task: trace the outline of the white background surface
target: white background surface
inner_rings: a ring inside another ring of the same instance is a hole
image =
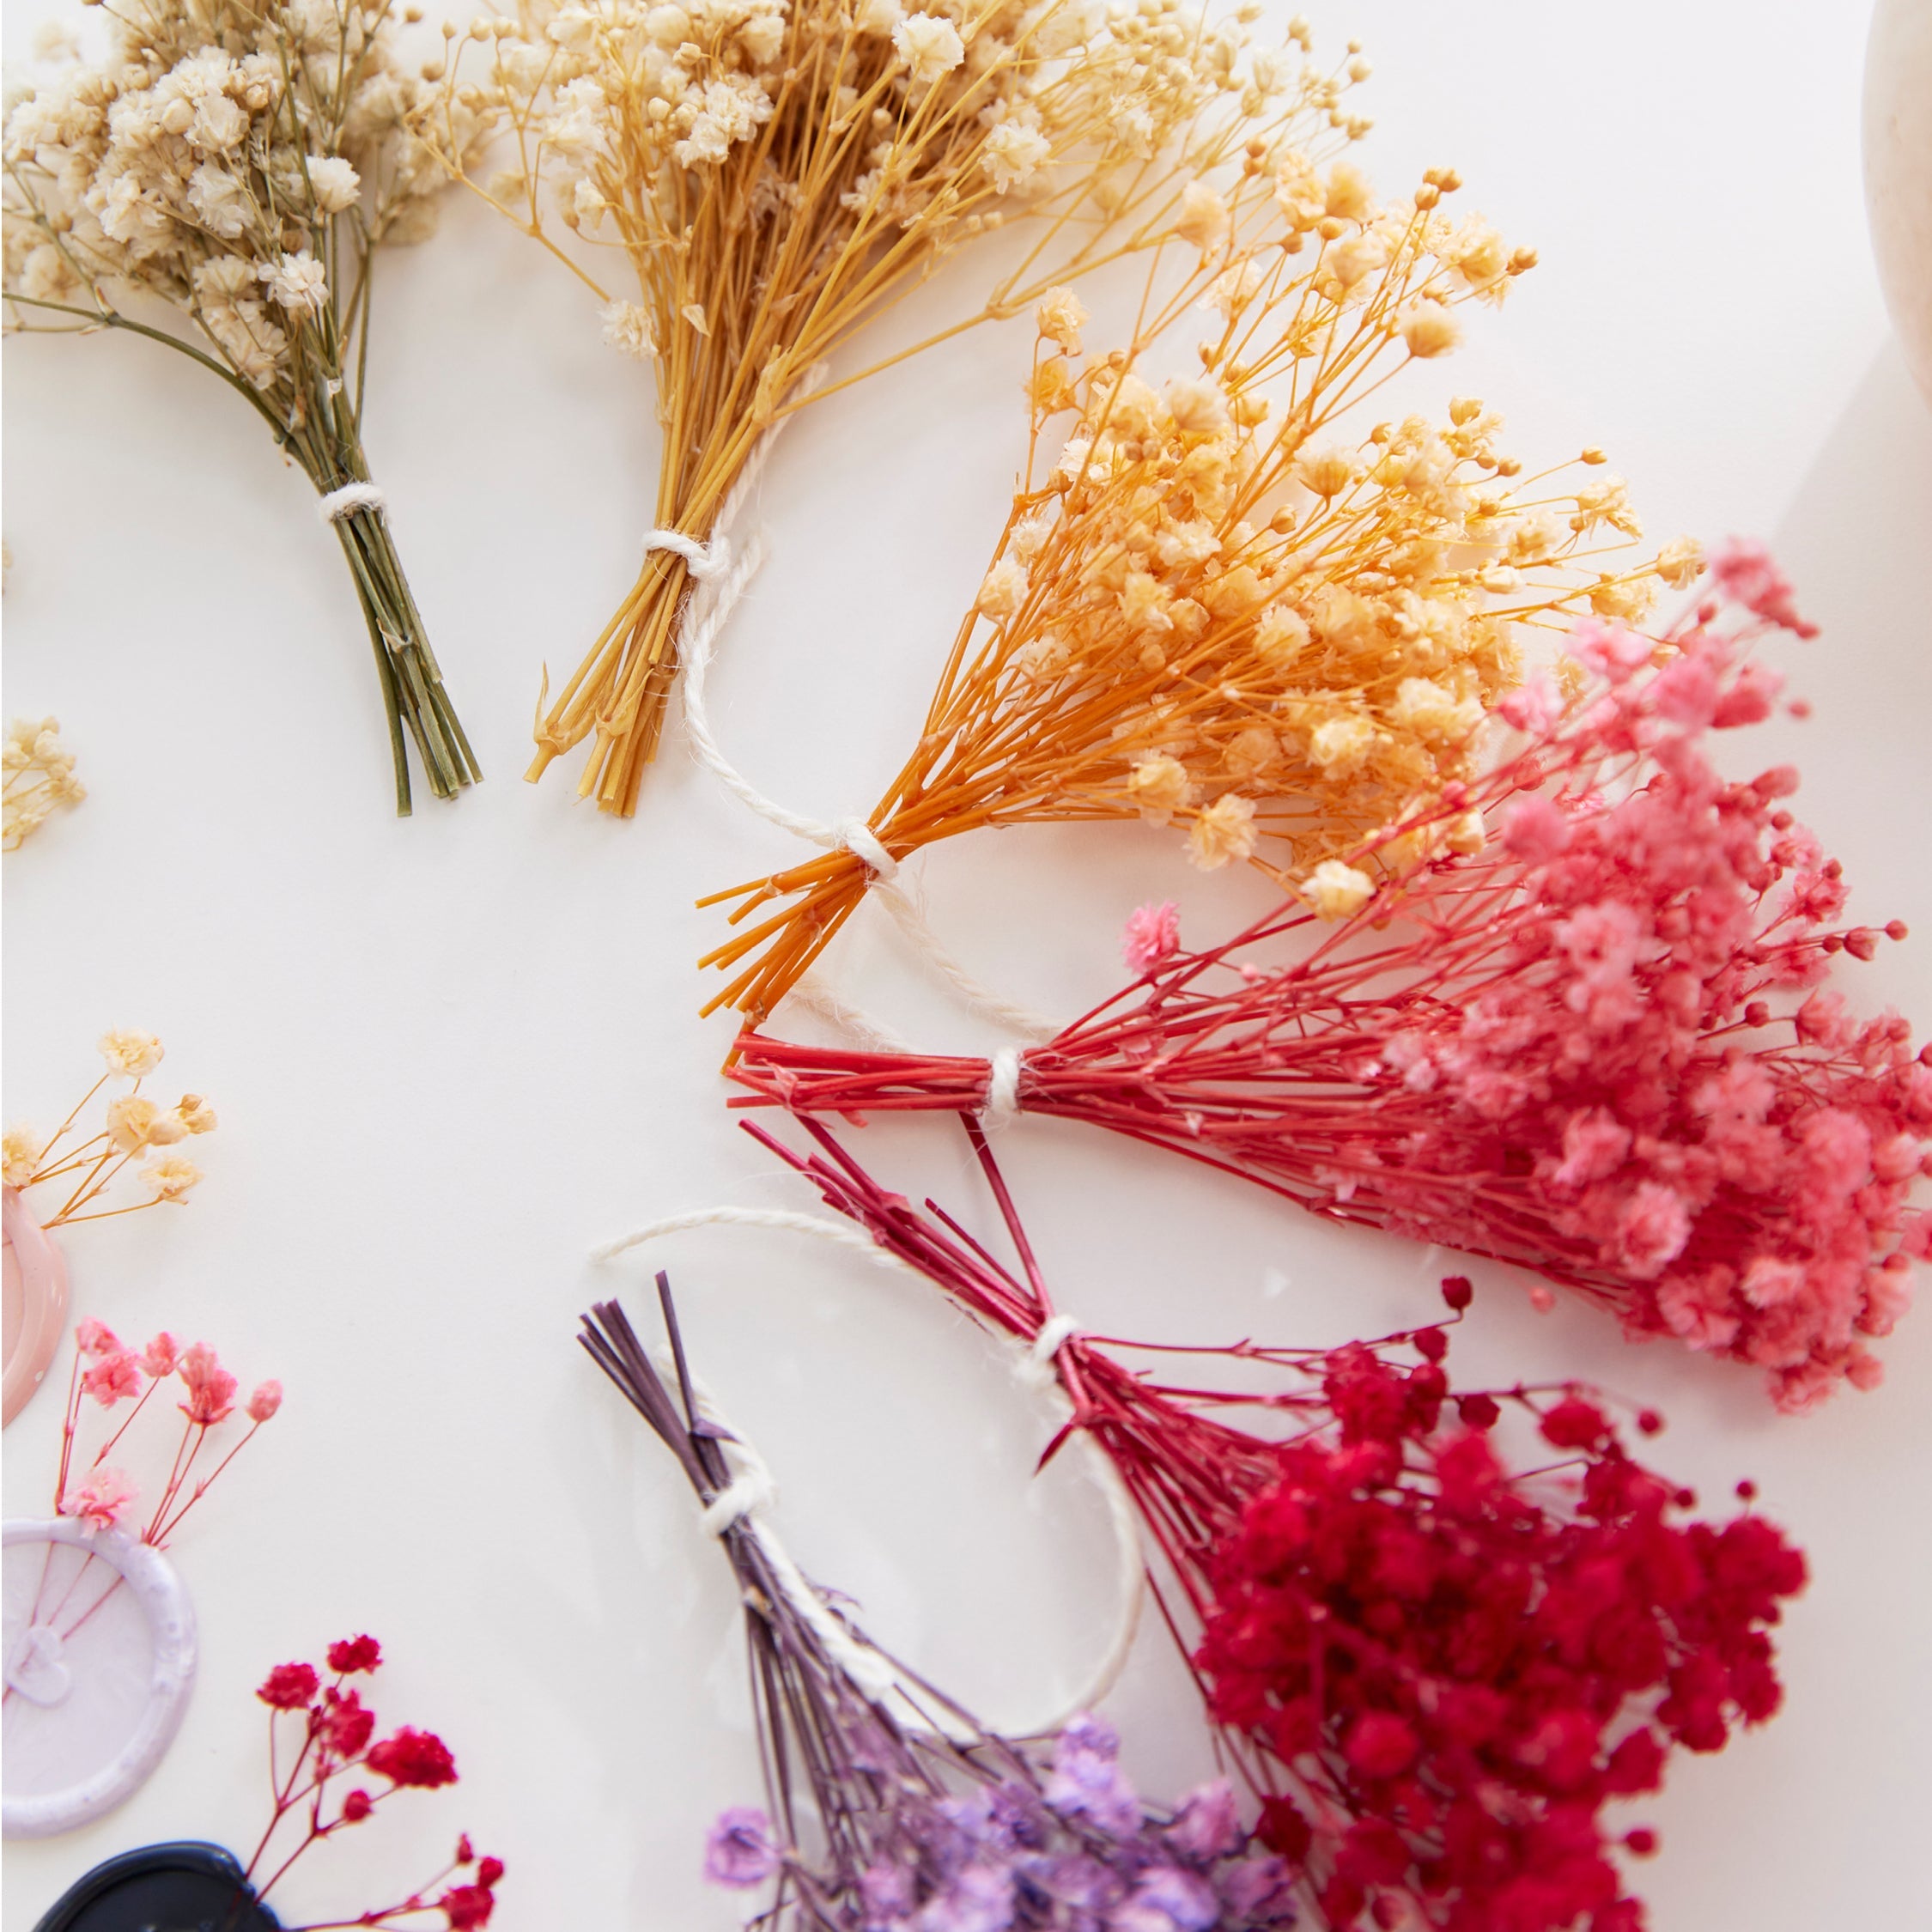
[[[7,714],[58,713],[92,795],[6,862],[6,1116],[53,1121],[90,1078],[104,1026],[151,1027],[169,1046],[161,1084],[207,1093],[222,1115],[192,1206],[76,1230],[67,1243],[78,1312],[214,1340],[247,1380],[281,1375],[289,1403],[176,1546],[203,1623],[203,1679],[178,1745],[144,1792],[89,1832],[6,1852],[5,1929],[20,1932],[94,1859],[169,1836],[250,1842],[264,1813],[258,1680],[268,1665],[366,1628],[388,1648],[377,1709],[448,1737],[465,1778],[321,1851],[281,1904],[295,1921],[351,1913],[438,1863],[459,1825],[507,1860],[501,1927],[731,1925],[696,1871],[708,1818],[758,1794],[727,1571],[697,1533],[683,1481],[573,1346],[576,1311],[621,1283],[641,1313],[646,1265],[595,1270],[588,1247],[655,1215],[714,1201],[811,1205],[734,1130],[716,1073],[729,1027],[697,1022],[696,958],[720,930],[691,901],[793,856],[688,766],[674,732],[633,824],[575,806],[566,775],[521,784],[538,659],[567,671],[631,579],[657,465],[645,377],[602,349],[582,292],[485,210],[454,206],[441,236],[378,282],[368,440],[419,598],[489,781],[454,805],[388,817],[387,752],[353,592],[307,484],[213,381],[138,341],[12,342],[6,350]],[[1657,536],[1770,536],[1826,636],[1787,660],[1816,718],[1763,732],[1742,756],[1803,760],[1806,811],[1855,880],[1854,916],[1910,920],[1923,937],[1856,973],[1856,999],[1932,1014],[1930,641],[1921,586],[1932,512],[1932,422],[1889,339],[1868,260],[1856,165],[1863,7],[1641,0],[1608,9],[1362,0],[1319,9],[1320,49],[1360,32],[1377,64],[1369,165],[1391,189],[1453,161],[1479,208],[1544,262],[1441,381],[1501,405],[1526,458],[1607,445]],[[1653,1820],[1664,1850],[1638,1876],[1660,1932],[1923,1923],[1923,1821],[1932,1812],[1931,1321],[1909,1321],[1886,1349],[1887,1385],[1802,1421],[1773,1417],[1751,1376],[1618,1341],[1611,1324],[1570,1305],[1540,1319],[1494,1268],[1450,1362],[1471,1380],[1590,1373],[1671,1414],[1656,1458],[1716,1503],[1747,1473],[1814,1564],[1783,1643],[1787,1713],[1716,1759],[1680,1762]],[[1108,1575],[1093,1498],[1070,1477],[1028,1483],[1042,1425],[990,1351],[931,1297],[777,1236],[704,1231],[665,1242],[700,1367],[780,1473],[782,1524],[808,1570],[858,1596],[877,1631],[995,1721],[1026,1722],[1074,1683]],[[714,681],[720,732],[759,783],[811,811],[862,811],[897,763],[997,530],[1020,442],[1024,331],[981,333],[809,413],[779,453],[762,498],[775,550]],[[1437,1266],[1410,1247],[1315,1227],[1246,1188],[1071,1126],[1020,1121],[1001,1151],[1062,1303],[1096,1327],[1177,1339],[1329,1341],[1419,1315]],[[1159,835],[1123,826],[963,840],[925,861],[935,919],[981,972],[1049,1010],[1072,1013],[1118,982],[1114,935],[1133,903],[1174,896],[1196,937],[1255,898],[1253,882],[1201,879]],[[1150,1626],[1112,1708],[1149,1791],[1175,1793],[1207,1768],[1197,1710],[1163,1632]],[[840,942],[844,988],[936,1046],[980,1042],[872,919]],[[936,1119],[862,1136],[874,1172],[991,1226],[955,1130]],[[45,1513],[58,1441],[57,1398],[43,1396],[6,1436],[6,1513]],[[18,58],[43,8],[5,0],[7,46]]]

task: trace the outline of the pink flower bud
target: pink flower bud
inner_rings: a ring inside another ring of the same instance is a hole
[[[283,1387],[278,1380],[270,1379],[259,1385],[251,1395],[246,1406],[246,1413],[258,1425],[264,1423],[277,1413],[283,1399]]]

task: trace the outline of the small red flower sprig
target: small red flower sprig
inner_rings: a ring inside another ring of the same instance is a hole
[[[270,1773],[274,1813],[244,1873],[258,1900],[264,1899],[301,1856],[343,1830],[364,1821],[401,1790],[436,1789],[459,1782],[453,1754],[437,1735],[405,1726],[378,1740],[376,1716],[349,1680],[369,1677],[383,1661],[378,1640],[365,1634],[334,1643],[326,1650],[326,1674],[305,1661],[273,1668],[255,1694],[270,1709]],[[289,1932],[342,1932],[342,1929],[440,1925],[451,1932],[472,1932],[489,1924],[504,1864],[495,1856],[478,1857],[465,1834],[449,1865],[399,1903],[343,1918],[312,1923]],[[301,1830],[301,1839],[286,1855],[270,1852],[286,1822]],[[299,1724],[301,1736],[290,1755],[283,1740],[285,1730]],[[345,1791],[331,1789],[344,1779],[355,1780]]]
[[[105,1528],[123,1528],[140,1491],[123,1470],[106,1461],[158,1393],[179,1381],[185,1398],[175,1405],[185,1419],[166,1479],[138,1540],[156,1548],[164,1547],[184,1517],[283,1404],[283,1385],[273,1379],[259,1384],[240,1410],[248,1428],[223,1447],[224,1426],[236,1418],[237,1380],[205,1342],[184,1346],[165,1330],[138,1351],[124,1345],[105,1324],[91,1318],[80,1323],[63,1430],[63,1444],[55,1497],[56,1514],[77,1518],[88,1537]],[[84,1464],[77,1455],[84,1413],[89,1401],[105,1412],[131,1401],[132,1407]]]
[[[1652,1832],[1607,1832],[1603,1807],[1657,1789],[1671,1749],[1721,1750],[1736,1726],[1763,1722],[1782,1701],[1769,1633],[1807,1576],[1802,1555],[1749,1509],[1724,1525],[1680,1520],[1696,1499],[1631,1457],[1604,1397],[1577,1384],[1454,1392],[1443,1367],[1450,1327],[1472,1297],[1462,1277],[1443,1282],[1450,1321],[1330,1351],[1230,1346],[1154,1351],[1268,1366],[1269,1386],[1237,1392],[1161,1382],[1115,1359],[1149,1346],[1084,1334],[1057,1315],[984,1133],[964,1121],[1022,1267],[1012,1273],[931,1201],[923,1212],[872,1180],[823,1125],[804,1122],[817,1149],[806,1156],[752,1127],[755,1137],[817,1185],[823,1199],[984,1323],[1030,1344],[1051,1365],[1073,1410],[1066,1431],[1086,1429],[1112,1460],[1185,1601],[1161,1602],[1243,1776],[1261,1801],[1261,1841],[1309,1872],[1322,1920],[1332,1928],[1430,1926],[1460,1932],[1636,1932],[1643,1921],[1613,1856],[1655,1850]],[[1240,1428],[1215,1413],[1244,1409],[1267,1422]],[[1636,1428],[1654,1435],[1662,1419],[1645,1411]]]
[[[1782,766],[1741,784],[1722,780],[1704,754],[1704,735],[1766,717],[1778,680],[1741,647],[1771,627],[1801,629],[1785,583],[1759,551],[1734,546],[1715,565],[1738,618],[1727,627],[1714,600],[1664,641],[1589,625],[1573,641],[1596,682],[1568,709],[1536,678],[1500,708],[1530,735],[1527,748],[1402,835],[1440,853],[1380,893],[1352,867],[1312,883],[1348,915],[1325,927],[1303,906],[1279,909],[1223,945],[1184,952],[1168,908],[1143,908],[1126,935],[1135,983],[1000,1072],[987,1060],[804,1048],[745,1034],[732,1071],[760,1103],[817,1113],[994,1106],[1090,1121],[1253,1180],[1312,1212],[1517,1263],[1608,1304],[1633,1334],[1661,1334],[1762,1369],[1780,1408],[1803,1411],[1844,1381],[1868,1389],[1882,1372],[1866,1340],[1887,1334],[1909,1303],[1911,1263],[1932,1249],[1932,1221],[1908,1202],[1932,1134],[1932,1048],[1914,1057],[1906,1022],[1891,1012],[1861,1024],[1822,981],[1837,955],[1864,959],[1905,927],[1841,928],[1843,872],[1783,807],[1797,775]]]

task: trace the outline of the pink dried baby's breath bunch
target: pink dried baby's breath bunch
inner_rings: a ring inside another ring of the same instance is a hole
[[[1837,955],[1863,958],[1904,927],[1842,928],[1843,873],[1784,808],[1797,775],[1783,766],[1738,784],[1716,775],[1704,736],[1765,717],[1779,679],[1742,650],[1765,628],[1796,625],[1788,587],[1759,550],[1721,555],[1718,583],[1749,603],[1729,623],[1710,602],[1662,642],[1595,623],[1573,641],[1594,678],[1571,704],[1537,677],[1502,707],[1528,745],[1394,835],[1432,856],[1377,893],[1368,872],[1337,860],[1327,881],[1346,916],[1329,927],[1298,904],[1273,913],[1224,944],[1162,956],[1116,997],[1021,1058],[1011,1091],[1020,1109],[1091,1121],[1254,1180],[1315,1212],[1516,1262],[1612,1306],[1633,1335],[1662,1334],[1764,1370],[1780,1407],[1802,1411],[1843,1381],[1872,1387],[1880,1365],[1866,1345],[1898,1321],[1932,1224],[1909,1200],[1932,1130],[1932,1069],[1896,1014],[1860,1024],[1825,979]],[[747,1034],[733,1072],[762,1101],[823,1114],[982,1106],[993,1091],[987,1061],[803,1048]],[[1445,831],[1471,817],[1482,828],[1478,851],[1442,850]]]
[[[140,1091],[165,1054],[160,1039],[138,1029],[114,1029],[97,1042],[106,1068],[50,1137],[22,1124],[7,1127],[0,1139],[5,1186],[23,1194],[35,1188],[49,1190],[33,1204],[44,1229],[126,1213],[158,1204],[181,1202],[202,1178],[199,1168],[180,1148],[181,1143],[216,1129],[216,1111],[201,1095],[184,1095],[173,1107],[164,1107]],[[92,1133],[70,1141],[82,1114],[112,1082],[124,1079],[130,1084],[104,1103],[100,1126]],[[139,1185],[145,1198],[118,1206],[100,1206],[108,1189],[124,1177]]]
[[[1045,1455],[1083,1429],[1113,1461],[1179,1594],[1162,1605],[1260,1811],[1260,1840],[1304,1871],[1320,1923],[1485,1932],[1637,1932],[1643,1908],[1625,1893],[1605,1807],[1656,1790],[1673,1749],[1710,1753],[1781,1704],[1770,1633],[1806,1576],[1804,1560],[1774,1527],[1748,1511],[1722,1526],[1681,1519],[1696,1498],[1637,1462],[1612,1419],[1618,1404],[1576,1384],[1453,1392],[1444,1368],[1451,1326],[1472,1299],[1466,1279],[1443,1282],[1450,1320],[1334,1350],[1157,1347],[1085,1333],[1060,1316],[985,1136],[968,1115],[966,1125],[1020,1265],[1010,1269],[931,1200],[922,1211],[876,1182],[819,1122],[808,1155],[750,1129],[890,1254],[919,1271],[977,1321],[1049,1361],[1072,1413]],[[1175,1382],[1121,1357],[1178,1355],[1204,1365]],[[1240,1391],[1212,1387],[1218,1358],[1244,1364]],[[1640,1826],[1620,1849],[1647,1853],[1656,1836]],[[1662,1420],[1645,1411],[1637,1429],[1654,1435]]]

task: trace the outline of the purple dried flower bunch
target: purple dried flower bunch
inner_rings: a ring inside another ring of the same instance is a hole
[[[717,1884],[744,1890],[769,1887],[769,1903],[750,1923],[769,1932],[1241,1932],[1292,1924],[1296,1870],[1250,1840],[1226,1781],[1205,1784],[1170,1811],[1143,1801],[1120,1766],[1116,1732],[1103,1718],[1083,1714],[1043,1741],[1002,1737],[869,1641],[830,1595],[804,1580],[751,1507],[732,1513],[744,1489],[726,1448],[737,1439],[702,1411],[687,1368],[665,1276],[657,1279],[671,1349],[675,1395],[616,1302],[598,1305],[579,1340],[678,1460],[713,1522],[744,1601],[752,1694],[764,1766],[765,1807],[731,1807],[718,1818],[708,1838],[704,1871]]]

